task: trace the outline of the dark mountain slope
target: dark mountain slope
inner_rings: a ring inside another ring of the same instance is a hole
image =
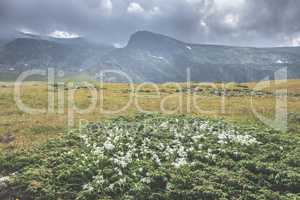
[[[124,48],[114,50],[103,57],[101,63],[93,67],[92,71],[99,71],[103,69],[114,69],[121,70],[127,73],[134,81],[139,82],[149,81],[154,82],[185,81],[187,78],[187,68],[191,73],[191,79],[194,81],[233,81],[242,82],[258,80],[262,79],[269,75],[271,79],[275,71],[283,67],[289,67],[290,78],[300,78],[300,48],[259,48],[237,47],[210,45],[206,45],[188,44],[166,36],[145,31],[139,31],[131,36],[127,46]]]
[[[21,71],[31,69],[49,68],[47,67],[63,69],[67,71],[79,71],[90,66],[94,65],[99,62],[101,56],[113,49],[113,47],[106,45],[96,45],[86,42],[83,38],[71,39],[40,38],[38,37],[28,37],[26,38],[18,38],[4,45],[0,49],[0,65],[5,66],[9,66],[10,68],[14,68],[18,71]]]
[[[30,35],[25,35],[12,41],[4,43],[0,47],[0,71],[13,70],[20,72],[29,69],[54,68],[63,69],[66,73],[71,72],[80,72],[87,71],[93,79],[102,69],[119,70],[126,73],[135,82],[179,82],[187,80],[187,70],[189,69],[192,81],[229,81],[244,82],[260,80],[268,76],[272,79],[275,71],[284,67],[288,67],[288,78],[300,78],[300,47],[266,48],[232,47],[228,46],[208,45],[191,44],[180,41],[167,36],[146,31],[139,31],[132,35],[126,47],[117,49],[107,45],[101,45],[90,43],[83,38],[67,39],[61,39]],[[128,81],[119,77],[107,79],[110,81]]]

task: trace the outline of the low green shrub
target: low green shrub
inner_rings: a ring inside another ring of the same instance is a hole
[[[170,117],[141,115],[133,119],[120,118],[102,123],[94,123],[68,133],[64,138],[52,140],[33,151],[16,154],[4,155],[0,156],[0,174],[5,175],[15,172],[11,177],[11,188],[15,188],[14,195],[29,196],[33,199],[46,200],[66,199],[89,200],[93,199],[118,200],[144,199],[155,200],[161,199],[172,200],[184,199],[188,200],[203,199],[207,200],[220,199],[300,199],[300,172],[299,163],[300,153],[299,148],[300,140],[298,136],[294,134],[283,133],[255,126],[239,126],[228,124],[221,120],[211,120],[182,116]]]

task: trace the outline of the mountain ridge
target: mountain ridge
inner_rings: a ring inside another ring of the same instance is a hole
[[[191,77],[192,81],[230,81],[243,82],[260,80],[267,76],[272,78],[275,71],[283,67],[288,67],[288,78],[300,78],[300,47],[279,47],[269,48],[239,47],[219,45],[201,44],[193,44],[184,42],[168,36],[148,31],[138,31],[131,35],[127,45],[123,48],[117,48],[107,45],[102,45],[90,43],[83,38],[69,39],[43,38],[30,37],[18,38],[0,47],[0,69],[6,66],[10,68],[14,68],[19,71],[35,68],[40,68],[51,67],[65,70],[67,72],[80,72],[84,71],[89,74],[93,79],[102,70],[119,70],[129,75],[134,82],[178,82],[186,80],[186,75],[188,68],[191,72]],[[108,80],[121,81],[125,81],[117,77],[118,78]]]
[[[112,50],[111,52],[104,56],[98,66],[94,66],[94,70],[112,69],[121,70],[130,75],[135,82],[159,82],[182,81],[186,80],[186,71],[188,67],[192,72],[192,80],[197,81],[233,81],[242,82],[259,80],[267,76],[273,77],[275,71],[286,65],[291,69],[289,74],[294,78],[299,76],[299,67],[294,67],[295,64],[300,67],[300,48],[263,48],[241,47],[195,44],[186,43],[167,36],[146,31],[138,31],[131,36],[128,43],[124,48]]]

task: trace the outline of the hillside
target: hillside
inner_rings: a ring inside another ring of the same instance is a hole
[[[103,57],[101,64],[93,68],[99,71],[104,68],[120,69],[130,75],[134,81],[139,82],[150,81],[155,82],[186,81],[187,77],[187,68],[190,68],[192,81],[229,81],[244,82],[260,80],[268,76],[273,77],[274,71],[283,67],[288,67],[288,74],[289,78],[298,78],[300,75],[300,48],[258,48],[236,47],[209,45],[201,45],[185,43],[166,36],[145,31],[141,31],[132,35],[127,46],[121,49],[116,49]]]
[[[113,47],[106,45],[91,44],[82,38],[70,39],[57,39],[53,38],[29,37],[17,38],[7,43],[0,46],[0,70],[14,69],[14,70],[19,72],[30,69],[56,68],[65,70],[67,72],[72,72],[70,71],[78,72],[82,71],[90,65],[94,65],[100,56],[113,49]]]
[[[123,48],[115,48],[109,45],[97,44],[92,44],[84,38],[66,39],[58,39],[47,37],[40,37],[28,35],[17,38],[0,46],[0,69],[2,74],[8,71],[13,71],[20,72],[29,69],[54,68],[63,69],[67,74],[74,73],[80,76],[80,73],[88,73],[91,79],[98,78],[96,74],[106,69],[115,70],[120,70],[130,76],[134,82],[181,82],[187,80],[187,68],[191,73],[191,81],[204,81],[217,82],[224,81],[247,82],[261,80],[268,76],[272,79],[275,71],[284,67],[288,67],[288,78],[293,79],[300,78],[300,47],[264,48],[236,47],[212,45],[191,44],[180,41],[167,36],[146,31],[138,31],[131,36],[127,45]],[[119,77],[108,77],[107,80],[113,82],[126,82],[126,79]]]

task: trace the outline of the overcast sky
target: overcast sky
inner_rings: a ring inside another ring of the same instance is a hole
[[[130,35],[138,30],[147,30],[168,35],[187,42],[251,46],[296,46],[300,44],[300,0],[0,0],[0,32],[2,36],[15,30],[59,37],[75,37],[79,35],[88,38],[108,43],[114,44],[117,46],[126,44]]]

